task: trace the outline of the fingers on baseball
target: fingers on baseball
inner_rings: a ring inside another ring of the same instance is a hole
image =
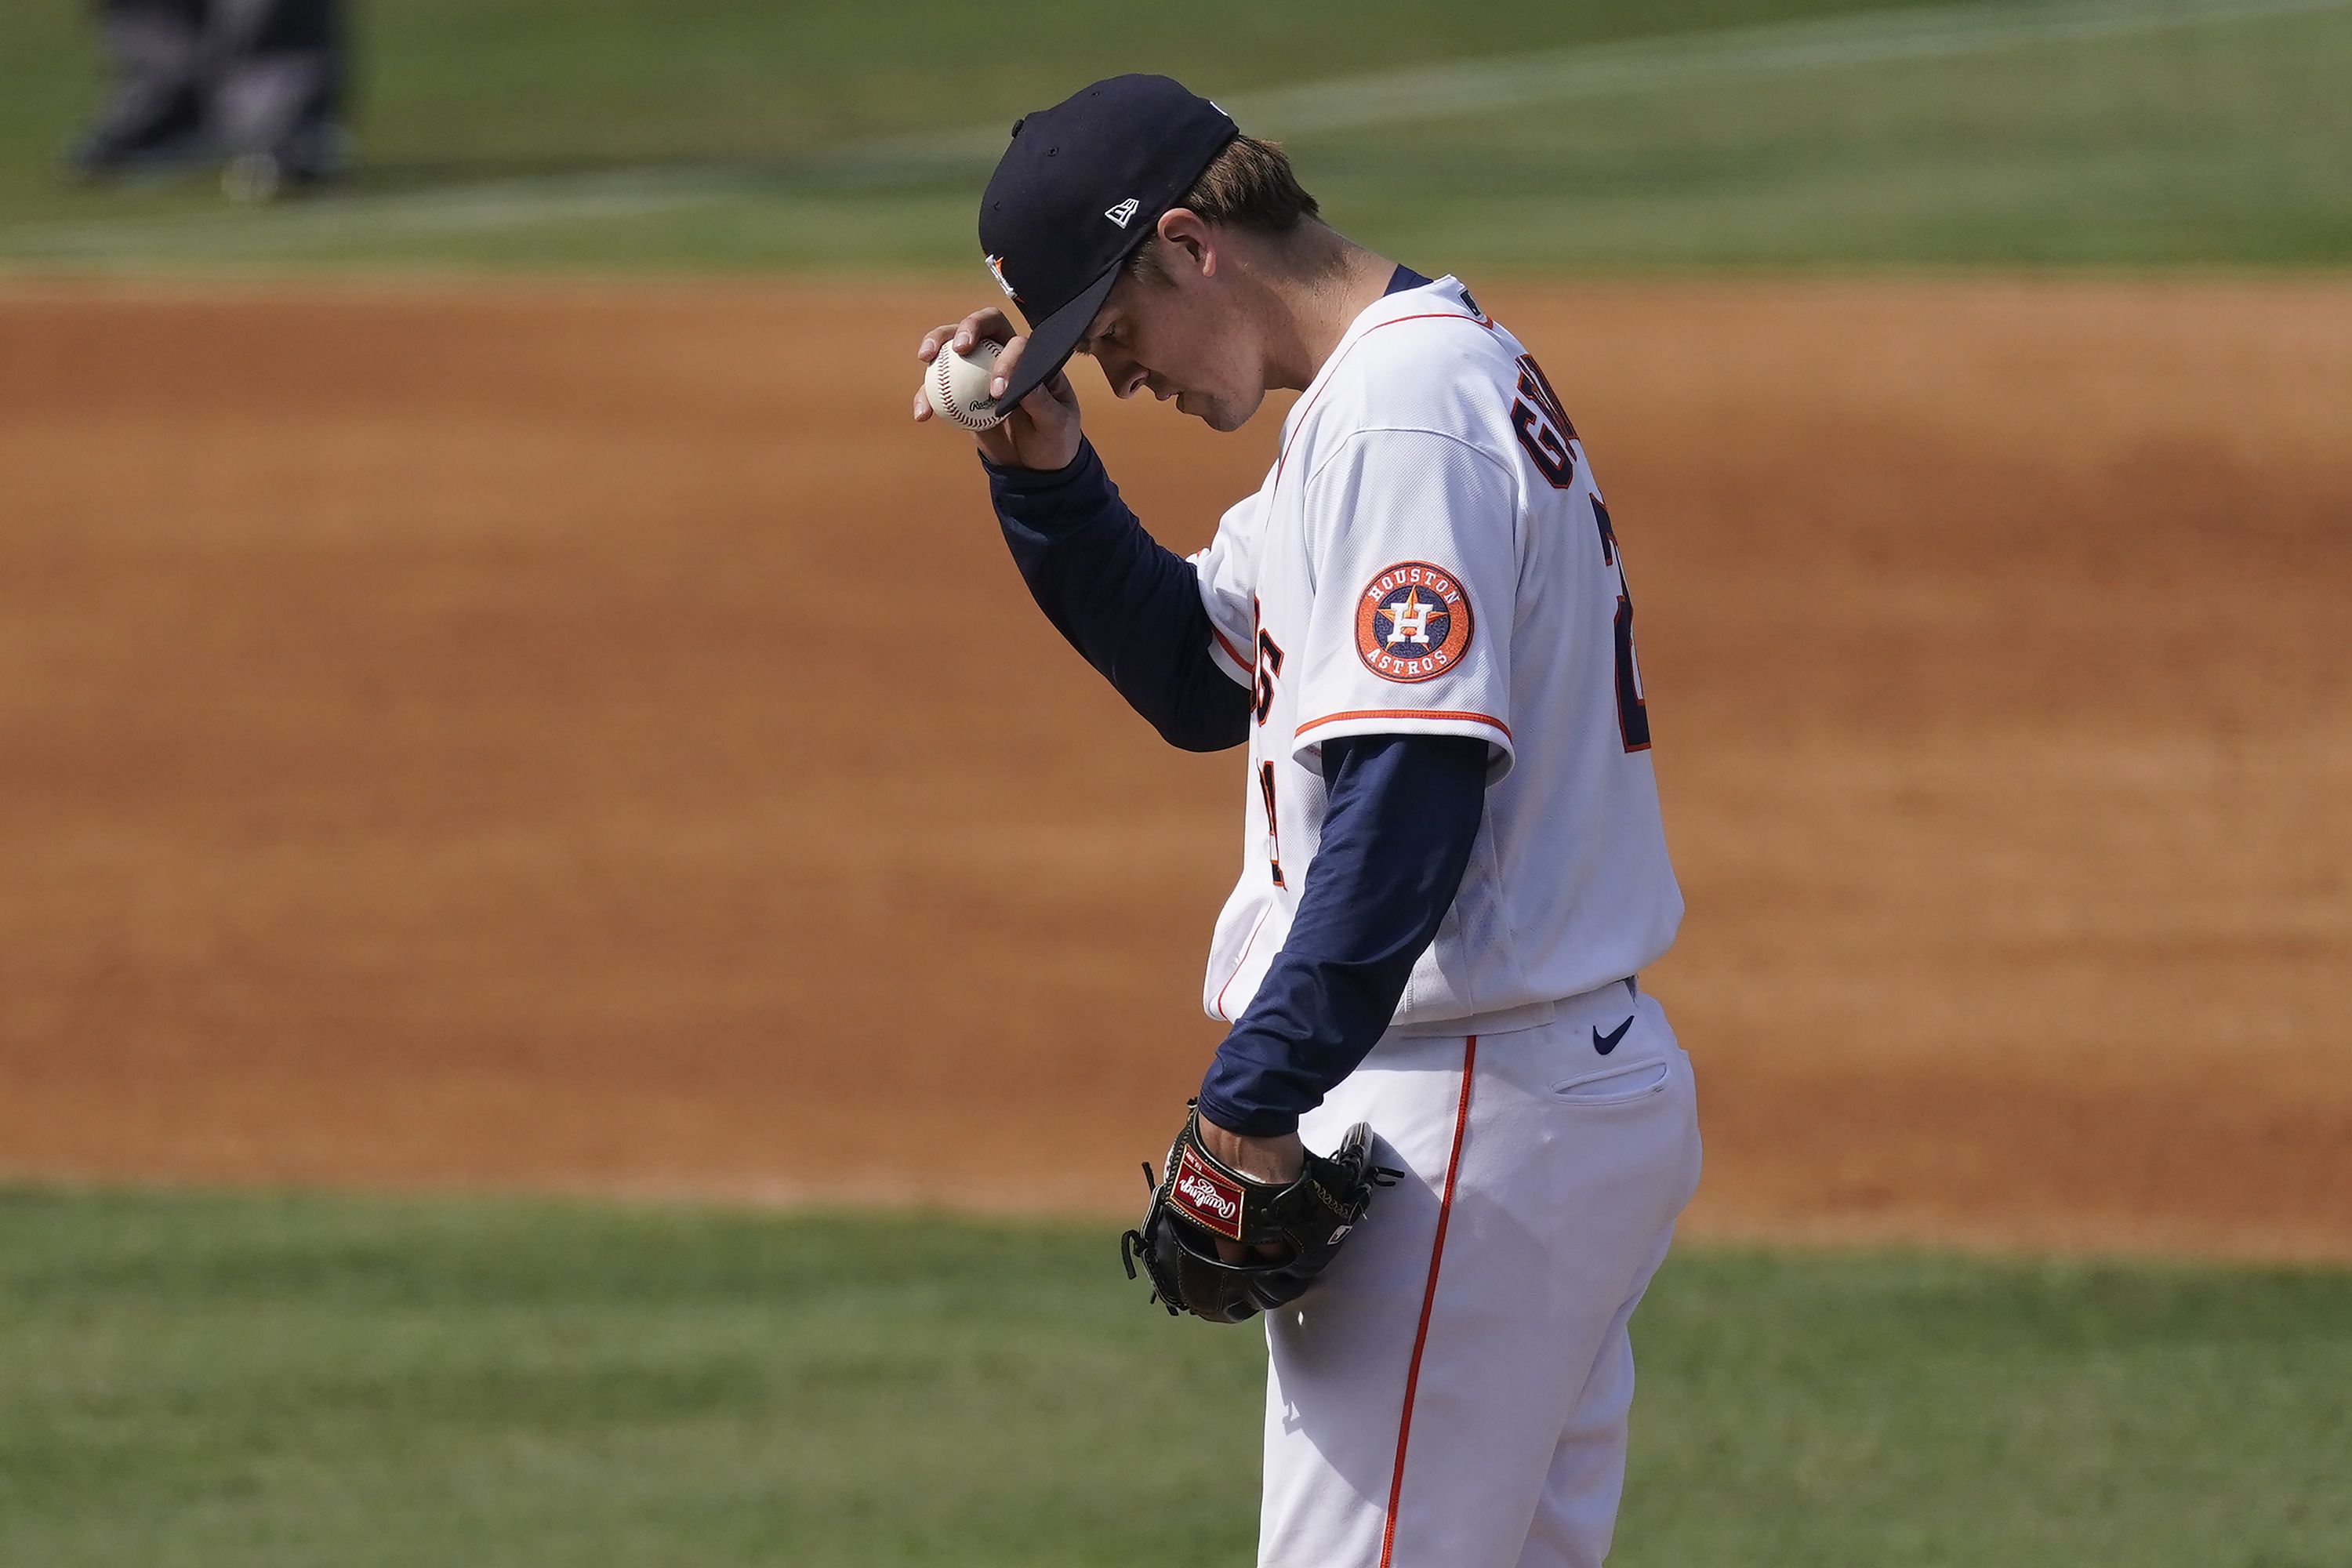
[[[919,342],[915,356],[925,366],[930,363],[958,329],[955,323],[947,323],[932,329]],[[925,422],[933,416],[925,394],[919,388],[912,401],[912,416],[916,423]]]
[[[919,343],[915,357],[920,362],[927,364],[934,359],[940,349],[951,341],[960,329],[958,323],[945,323],[928,331]]]
[[[1011,323],[1002,311],[992,307],[973,313],[953,327],[950,340],[957,352],[968,353],[979,341],[991,341],[1002,344],[1010,340],[1016,341]]]
[[[1000,307],[986,306],[963,319],[959,327],[971,339],[987,338],[1001,342],[1014,335],[1011,321]]]
[[[952,344],[959,353],[968,353],[975,342],[984,338],[992,338],[1001,342],[1007,334],[1007,324],[1001,313],[992,309],[977,312],[958,322],[944,323],[931,330],[920,341],[915,354],[919,363],[929,363],[943,347]]]
[[[1001,396],[1029,341],[1025,335],[1016,335],[1007,340],[992,367],[993,374],[989,384],[989,396]]]

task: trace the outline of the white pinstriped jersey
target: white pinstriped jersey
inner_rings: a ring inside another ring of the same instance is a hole
[[[1684,909],[1664,841],[1624,577],[1612,523],[1570,422],[1527,351],[1450,278],[1382,297],[1357,318],[1286,420],[1279,457],[1258,491],[1226,513],[1211,545],[1194,558],[1222,667],[1255,692],[1244,868],[1216,925],[1203,996],[1213,1017],[1239,1017],[1285,941],[1317,848],[1327,802],[1318,747],[1334,737],[1386,733],[1472,736],[1487,743],[1490,773],[1484,817],[1459,893],[1407,985],[1395,1019],[1402,1029],[1535,1008],[1634,973],[1667,951]]]

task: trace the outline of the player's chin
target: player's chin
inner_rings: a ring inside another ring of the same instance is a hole
[[[1176,401],[1179,411],[1199,419],[1212,429],[1221,433],[1231,433],[1243,427],[1255,412],[1256,403],[1241,404],[1232,400],[1192,393],[1179,394]]]

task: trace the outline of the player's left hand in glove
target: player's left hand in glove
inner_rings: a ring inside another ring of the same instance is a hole
[[[1171,1148],[1141,1226],[1121,1236],[1122,1260],[1131,1279],[1139,1259],[1160,1300],[1172,1316],[1184,1311],[1213,1322],[1236,1323],[1301,1296],[1367,1213],[1374,1188],[1394,1184],[1402,1173],[1372,1163],[1372,1135],[1367,1123],[1353,1125],[1329,1158],[1308,1152],[1297,1177],[1281,1184],[1249,1176],[1213,1154],[1201,1140],[1198,1110],[1193,1108]]]

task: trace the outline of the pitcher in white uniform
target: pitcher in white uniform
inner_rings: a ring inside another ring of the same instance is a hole
[[[1305,1568],[1506,1568],[1600,1563],[1609,1549],[1623,1476],[1633,1374],[1628,1323],[1698,1179],[1700,1151],[1691,1065],[1637,974],[1671,945],[1683,907],[1664,847],[1623,557],[1577,430],[1537,362],[1454,278],[1426,279],[1355,245],[1324,224],[1277,149],[1241,135],[1219,109],[1160,77],[1103,81],[1020,124],[982,203],[981,232],[992,273],[1031,321],[1027,335],[993,308],[927,334],[918,356],[1002,342],[992,392],[1011,416],[976,437],[1013,559],[1047,616],[1170,741],[1197,750],[1247,745],[1242,867],[1212,941],[1203,1004],[1233,1026],[1200,1087],[1202,1143],[1238,1171],[1278,1182],[1360,1120],[1373,1126],[1382,1161],[1406,1173],[1303,1296],[1272,1314],[1259,1563]],[[1272,388],[1299,389],[1265,479],[1189,562],[1159,548],[1117,498],[1060,367],[1074,351],[1092,354],[1118,396],[1146,388],[1223,432],[1241,427]]]

